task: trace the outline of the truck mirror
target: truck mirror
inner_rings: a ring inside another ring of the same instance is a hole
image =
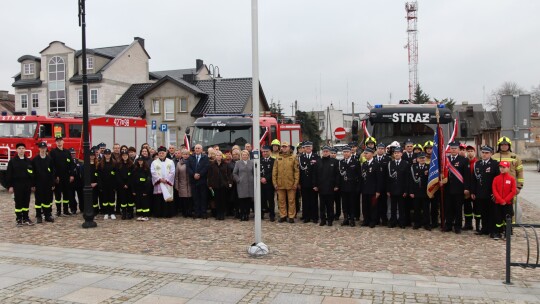
[[[38,136],[39,138],[43,138],[44,136],[45,127],[44,125],[40,125],[39,128]]]

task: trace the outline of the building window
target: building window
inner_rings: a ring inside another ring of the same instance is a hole
[[[49,106],[49,112],[66,112],[66,102],[65,79],[65,62],[61,57],[55,56],[50,59],[48,65],[48,74]]]
[[[160,101],[159,99],[155,99],[153,100],[152,101],[152,113],[155,114],[160,113]]]
[[[91,105],[95,105],[98,104],[98,89],[90,89],[90,103]]]
[[[82,106],[83,104],[83,91],[81,90],[77,90],[78,102],[78,106]]]
[[[35,74],[35,64],[33,63],[25,63],[27,64],[23,64],[24,75],[31,75]]]
[[[175,116],[174,109],[174,99],[165,99],[164,102],[164,119],[165,121],[169,121],[174,120]]]
[[[23,109],[27,109],[28,107],[28,95],[24,94],[20,95],[21,108]]]
[[[172,145],[176,146],[177,144],[177,134],[176,130],[170,129],[168,130],[169,136],[169,146]]]
[[[93,57],[87,57],[86,60],[87,65],[87,69],[93,69],[94,65],[94,62]]]
[[[36,93],[32,93],[31,97],[32,99],[32,108],[39,108],[39,95]]]
[[[319,127],[320,129],[324,129],[325,127],[325,122],[323,121],[319,121]]]
[[[187,98],[181,98],[179,102],[179,112],[188,112],[188,103]]]

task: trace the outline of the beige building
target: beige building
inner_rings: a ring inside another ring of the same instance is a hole
[[[53,41],[45,49],[40,52],[40,56],[24,55],[17,60],[21,63],[21,71],[14,76],[15,81],[12,85],[15,89],[15,105],[16,111],[23,111],[30,114],[34,111],[39,115],[45,115],[51,112],[82,112],[82,52],[69,47],[59,41]],[[148,61],[150,57],[144,47],[144,39],[136,37],[131,44],[121,46],[87,49],[87,58],[86,62],[88,79],[88,97],[91,114],[105,114],[133,83],[149,83]]]

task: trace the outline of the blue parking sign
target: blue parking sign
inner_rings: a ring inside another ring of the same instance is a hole
[[[157,128],[157,124],[156,120],[152,120],[151,123],[151,128],[152,130],[156,130]]]
[[[167,125],[168,124],[161,124],[160,127],[160,131],[165,132],[166,132],[168,128]]]

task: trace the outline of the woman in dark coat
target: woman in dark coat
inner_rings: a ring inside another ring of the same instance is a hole
[[[236,162],[233,173],[234,178],[235,182],[236,180],[238,197],[240,202],[241,221],[249,221],[249,216],[250,208],[252,204],[252,200],[254,195],[254,180],[253,173],[254,167],[253,162],[250,158],[250,153],[246,150],[241,151],[241,160]]]
[[[216,220],[224,220],[227,200],[226,194],[228,189],[232,187],[232,177],[229,170],[227,165],[222,158],[223,156],[221,151],[215,151],[215,159],[212,163],[211,161],[208,172],[208,186],[210,190],[214,194],[216,207]]]

